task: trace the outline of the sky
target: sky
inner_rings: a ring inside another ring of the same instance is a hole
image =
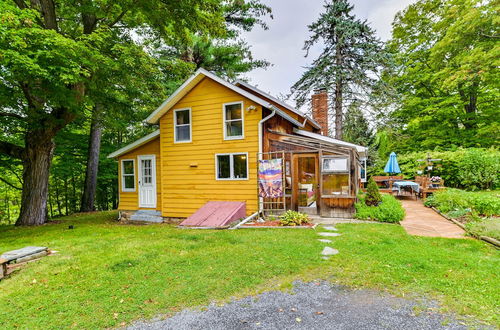
[[[308,58],[304,57],[305,53],[303,49],[304,41],[310,36],[307,26],[316,20],[323,9],[324,0],[262,0],[262,2],[270,6],[273,12],[273,19],[265,19],[270,29],[264,30],[258,26],[251,32],[244,33],[243,37],[251,47],[255,59],[265,59],[273,65],[266,69],[257,69],[245,75],[250,83],[275,96],[285,95],[289,93],[290,88],[301,76],[305,69],[319,53],[319,49],[309,54]],[[354,7],[353,13],[360,19],[367,19],[369,23],[376,31],[378,36],[383,40],[389,39],[391,34],[391,24],[396,13],[416,0],[350,0]]]

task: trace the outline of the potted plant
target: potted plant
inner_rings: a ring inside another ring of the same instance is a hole
[[[442,178],[438,176],[432,176],[430,179],[432,189],[433,188],[438,188],[440,185]]]

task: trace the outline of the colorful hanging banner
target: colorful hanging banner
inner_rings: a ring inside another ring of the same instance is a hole
[[[276,159],[264,160],[259,160],[259,196],[269,198],[277,198],[283,196],[283,163],[281,157]]]

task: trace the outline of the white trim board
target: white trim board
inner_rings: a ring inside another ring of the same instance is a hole
[[[124,154],[128,152],[149,142],[155,138],[160,135],[160,130],[157,130],[127,145],[108,155],[107,158],[115,158]]]

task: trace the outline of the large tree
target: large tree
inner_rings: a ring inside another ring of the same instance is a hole
[[[103,132],[109,125],[114,126],[117,118],[125,119],[126,126],[137,125],[142,119],[137,119],[133,116],[120,116],[120,114],[110,110],[118,107],[123,112],[130,114],[144,107],[144,99],[150,107],[160,102],[159,98],[174,91],[185,79],[197,69],[201,67],[233,80],[256,68],[265,68],[270,64],[263,60],[255,60],[246,42],[238,39],[242,30],[249,31],[258,25],[267,30],[267,24],[261,19],[271,13],[271,9],[257,0],[247,1],[231,0],[223,2],[222,8],[224,23],[227,32],[223,35],[202,35],[194,32],[184,38],[167,40],[161,39],[148,45],[150,52],[154,54],[163,77],[163,84],[156,86],[151,82],[157,82],[157,76],[155,70],[137,70],[133,67],[99,77],[94,77],[96,91],[92,93],[95,103],[89,116],[90,126],[86,172],[80,208],[81,212],[91,211],[95,210],[95,201],[97,186],[97,175],[99,166],[101,139]],[[116,62],[122,61],[117,54]],[[109,77],[114,77],[114,82],[109,81]],[[113,63],[109,63],[109,67],[114,68]],[[138,105],[136,100],[143,101]]]
[[[54,150],[54,136],[92,105],[86,93],[94,75],[102,70],[104,65],[110,61],[108,51],[110,47],[123,45],[127,49],[122,37],[130,40],[165,39],[185,35],[191,31],[207,32],[215,35],[225,33],[222,2],[215,0],[155,1],[93,1],[89,0],[73,1],[33,0],[1,0],[0,5],[0,115],[19,127],[19,136],[1,136],[0,152],[13,158],[21,159],[23,167],[23,185],[20,214],[16,225],[38,225],[46,222],[47,199],[49,172]],[[132,38],[132,34],[140,37]]]
[[[343,139],[343,119],[345,105],[355,101],[365,101],[370,90],[377,80],[381,68],[387,61],[387,56],[382,43],[375,35],[374,31],[367,22],[356,18],[352,13],[353,7],[347,0],[331,0],[324,5],[325,10],[315,22],[308,26],[311,35],[304,45],[307,56],[311,48],[319,44],[323,47],[320,55],[315,59],[302,76],[292,87],[292,94],[299,105],[304,105],[313,89],[326,88],[330,94],[330,99],[334,102],[335,132],[335,138]]]
[[[410,150],[458,146],[491,146],[499,143],[499,130],[498,113],[500,94],[500,80],[499,71],[500,59],[498,13],[500,6],[498,1],[464,0],[422,0],[411,5],[397,15],[393,24],[393,37],[389,44],[395,55],[396,69],[387,78],[397,91],[396,108],[390,119],[399,125],[399,133],[407,137],[400,141],[400,148]]]

